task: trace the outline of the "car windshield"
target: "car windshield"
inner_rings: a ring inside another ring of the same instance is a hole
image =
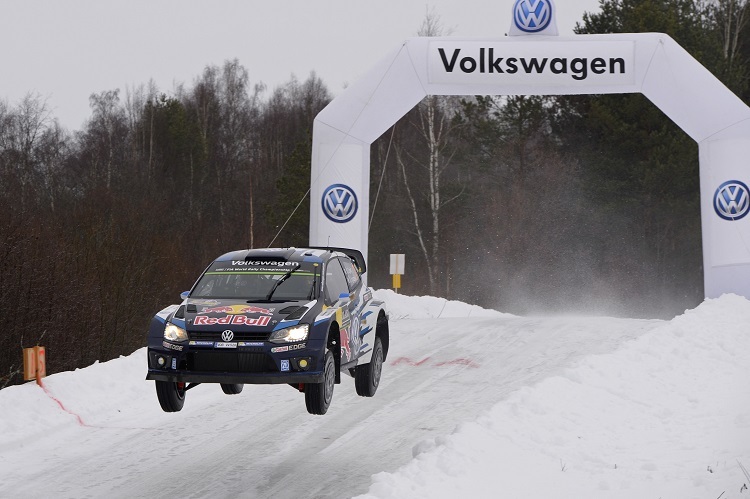
[[[236,261],[217,261],[205,272],[190,294],[190,298],[212,298],[243,299],[249,302],[270,301],[289,301],[314,299],[317,293],[313,290],[318,263],[302,262]]]

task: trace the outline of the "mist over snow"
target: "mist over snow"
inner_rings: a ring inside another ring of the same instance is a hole
[[[750,301],[732,294],[708,301],[669,321],[599,317],[520,317],[434,297],[407,297],[383,289],[375,294],[388,303],[391,321],[391,347],[378,393],[371,400],[356,396],[352,380],[343,376],[327,415],[318,417],[307,414],[300,394],[286,386],[247,386],[239,396],[225,396],[217,386],[202,385],[189,392],[183,412],[167,414],[160,411],[152,382],[145,381],[145,348],[119,359],[47,377],[44,390],[32,382],[0,390],[0,497],[287,497],[448,498],[462,497],[555,498],[750,498],[750,478],[742,469],[750,465]],[[54,364],[55,352],[48,352],[48,364]]]

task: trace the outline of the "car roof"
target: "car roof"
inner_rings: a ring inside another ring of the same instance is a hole
[[[346,248],[337,248],[311,247],[299,248],[292,247],[288,248],[262,248],[239,250],[226,253],[217,258],[215,261],[248,260],[261,259],[271,261],[314,262],[321,263],[328,258],[328,255],[335,256],[346,256],[354,260],[361,273],[366,272],[366,266],[364,258],[361,252],[357,250]]]

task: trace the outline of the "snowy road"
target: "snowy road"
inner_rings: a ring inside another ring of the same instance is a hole
[[[352,379],[345,376],[335,390],[332,406],[326,416],[312,416],[306,413],[303,395],[286,386],[247,386],[239,396],[225,396],[217,385],[202,385],[190,391],[182,413],[162,414],[151,382],[145,381],[145,349],[129,357],[48,378],[46,388],[69,412],[81,416],[83,426],[40,389],[31,384],[0,391],[0,497],[270,497],[277,498],[310,497],[341,498],[366,493],[376,472],[393,472],[413,458],[413,450],[427,448],[435,439],[452,432],[459,423],[472,420],[514,391],[560,373],[585,356],[613,351],[625,341],[636,338],[664,322],[605,318],[521,318],[500,314],[490,317],[391,320],[391,347],[378,393],[371,399],[357,397]]]

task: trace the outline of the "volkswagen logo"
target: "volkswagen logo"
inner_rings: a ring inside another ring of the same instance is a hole
[[[344,184],[333,184],[324,191],[322,198],[322,209],[327,218],[336,223],[345,223],[353,219],[357,212],[358,206],[357,198],[353,190]]]
[[[720,218],[731,221],[740,219],[746,216],[750,210],[750,192],[747,187],[743,182],[735,180],[723,182],[717,189],[714,196],[714,207],[717,214]]]
[[[221,333],[221,337],[223,341],[227,342],[231,341],[234,337],[234,332],[230,330],[226,330]]]
[[[548,27],[552,18],[552,3],[548,0],[516,0],[513,13],[514,22],[517,28],[522,31],[528,33],[534,33],[539,32]]]

